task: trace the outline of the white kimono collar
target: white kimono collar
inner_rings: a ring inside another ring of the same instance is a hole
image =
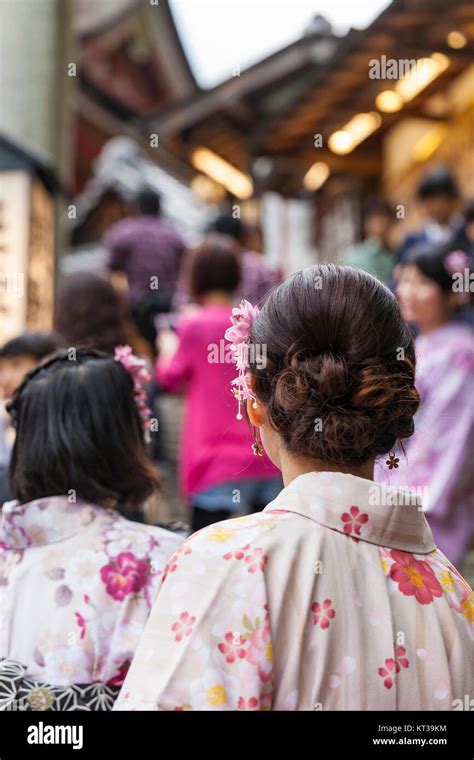
[[[419,554],[426,554],[435,550],[432,533],[424,514],[420,497],[413,491],[380,484],[350,474],[327,472],[310,472],[296,477],[263,511],[282,510],[302,515],[324,526],[345,534],[355,541],[364,541],[381,546]]]

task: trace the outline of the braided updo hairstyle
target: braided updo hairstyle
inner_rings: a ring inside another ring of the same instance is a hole
[[[414,430],[413,417],[419,405],[419,396],[415,386],[415,356],[412,336],[401,315],[397,300],[387,288],[372,276],[351,267],[328,264],[310,267],[294,274],[270,295],[250,331],[251,358],[250,369],[257,398],[266,405],[268,422],[280,434],[289,454],[317,459],[345,467],[359,465],[390,451],[396,443],[412,435]],[[252,360],[266,352],[266,362]]]

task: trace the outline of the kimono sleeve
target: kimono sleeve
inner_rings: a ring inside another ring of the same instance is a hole
[[[471,353],[458,358],[440,380],[434,390],[433,397],[420,426],[422,436],[418,435],[418,443],[411,456],[415,464],[418,457],[425,459],[431,456],[431,475],[429,485],[429,507],[428,514],[442,520],[450,519],[453,507],[460,496],[472,487],[472,476],[471,453],[474,442],[474,409],[472,401],[474,397],[474,358]]]
[[[115,707],[119,710],[203,710],[208,711],[271,710],[272,676],[272,645],[263,571],[258,569],[258,558],[252,573],[243,550],[215,554],[215,543],[208,540],[209,530],[205,529],[186,541],[170,560],[143,636]]]

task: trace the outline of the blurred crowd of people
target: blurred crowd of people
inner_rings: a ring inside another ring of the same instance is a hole
[[[160,215],[160,197],[151,188],[144,188],[136,198],[136,214],[117,222],[107,232],[103,240],[107,253],[107,269],[103,271],[80,271],[61,277],[58,288],[52,334],[26,333],[7,342],[0,350],[0,385],[3,402],[2,407],[0,491],[2,502],[9,498],[8,469],[14,434],[5,406],[29,369],[58,348],[85,347],[113,355],[116,345],[130,345],[135,355],[144,358],[152,376],[149,385],[149,405],[156,412],[156,397],[174,391],[183,393],[186,400],[186,415],[181,444],[180,467],[181,498],[189,508],[189,523],[195,529],[236,513],[262,508],[281,487],[281,478],[265,455],[257,460],[252,456],[250,432],[238,424],[226,388],[230,379],[228,362],[209,363],[210,347],[220,345],[234,305],[244,298],[258,304],[280,280],[280,274],[267,264],[261,253],[248,247],[253,231],[229,212],[217,217],[197,247],[188,250],[179,235]],[[151,436],[150,455],[157,464],[166,462],[168,453],[163,445],[163,432],[159,422]],[[133,519],[144,519],[138,511]]]
[[[256,457],[250,425],[238,421],[229,386],[235,372],[222,343],[234,307],[243,299],[259,305],[282,278],[249,243],[252,230],[230,212],[217,217],[198,245],[188,251],[179,234],[160,216],[160,198],[147,187],[138,195],[136,215],[116,223],[103,237],[109,263],[105,272],[77,272],[60,278],[52,333],[23,333],[0,347],[0,502],[16,499],[17,553],[26,551],[23,520],[35,521],[36,543],[43,548],[43,575],[25,594],[24,606],[49,595],[42,586],[55,583],[54,607],[74,603],[80,631],[92,628],[99,640],[115,629],[113,652],[104,642],[102,659],[92,679],[117,686],[117,662],[125,673],[150,609],[152,594],[136,595],[127,611],[112,609],[110,599],[125,599],[127,584],[140,591],[153,560],[170,572],[169,554],[178,551],[184,535],[234,516],[256,513],[275,499],[282,487],[281,474],[265,453]],[[474,368],[473,317],[474,201],[461,200],[455,179],[446,167],[433,167],[422,180],[417,193],[425,219],[396,249],[393,244],[394,210],[382,197],[368,201],[363,211],[363,240],[347,251],[343,262],[372,274],[396,293],[404,317],[416,335],[417,385],[421,398],[413,436],[395,452],[401,466],[377,476],[388,483],[423,489],[426,514],[437,545],[450,561],[464,568],[465,577],[473,577],[474,501]],[[142,437],[131,390],[114,358],[116,347],[127,345],[144,361],[150,375],[146,402],[156,418],[158,402],[174,392],[184,396],[185,414],[179,454],[179,489],[188,516],[185,525],[148,525],[143,506],[160,481],[159,468],[170,457],[161,423]],[[65,673],[70,661],[57,641],[34,642],[32,631],[30,645],[10,652],[21,662],[46,662],[48,678],[55,683],[89,683],[90,672],[79,640],[74,672]],[[47,557],[46,547],[62,536],[86,530],[88,546],[100,546],[100,560],[90,552],[88,569],[65,567],[65,556]],[[73,494],[78,490],[93,504],[117,506],[118,513],[104,515],[98,506],[81,510]],[[99,592],[98,573],[107,586],[108,596]],[[44,603],[44,615],[52,614],[49,601]],[[74,362],[67,360],[70,349],[77,351]],[[459,288],[453,287],[454,276],[459,276]]]

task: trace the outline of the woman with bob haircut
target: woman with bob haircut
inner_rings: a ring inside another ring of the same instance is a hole
[[[157,475],[147,455],[143,425],[145,417],[140,380],[143,365],[123,346],[114,358],[98,351],[81,348],[60,351],[28,373],[8,405],[17,431],[10,468],[10,485],[15,500],[4,504],[0,528],[0,597],[2,630],[0,656],[22,664],[26,677],[57,685],[102,683],[121,685],[146,622],[159,578],[170,555],[177,550],[182,539],[166,530],[125,520],[115,509],[119,504],[131,507],[140,505],[157,487]]]
[[[238,364],[234,389],[271,460],[281,469],[285,488],[261,512],[208,527],[188,538],[170,573],[164,577],[142,639],[118,699],[115,709],[182,710],[457,710],[474,688],[472,665],[472,590],[436,546],[417,495],[404,490],[391,492],[373,480],[374,460],[381,457],[392,469],[397,463],[392,453],[396,442],[412,436],[419,399],[415,384],[415,357],[412,337],[393,294],[373,276],[349,267],[322,264],[297,272],[271,294],[260,312],[246,301],[234,313],[235,323],[226,333]],[[265,368],[253,362],[251,347],[266,346],[267,362]]]

